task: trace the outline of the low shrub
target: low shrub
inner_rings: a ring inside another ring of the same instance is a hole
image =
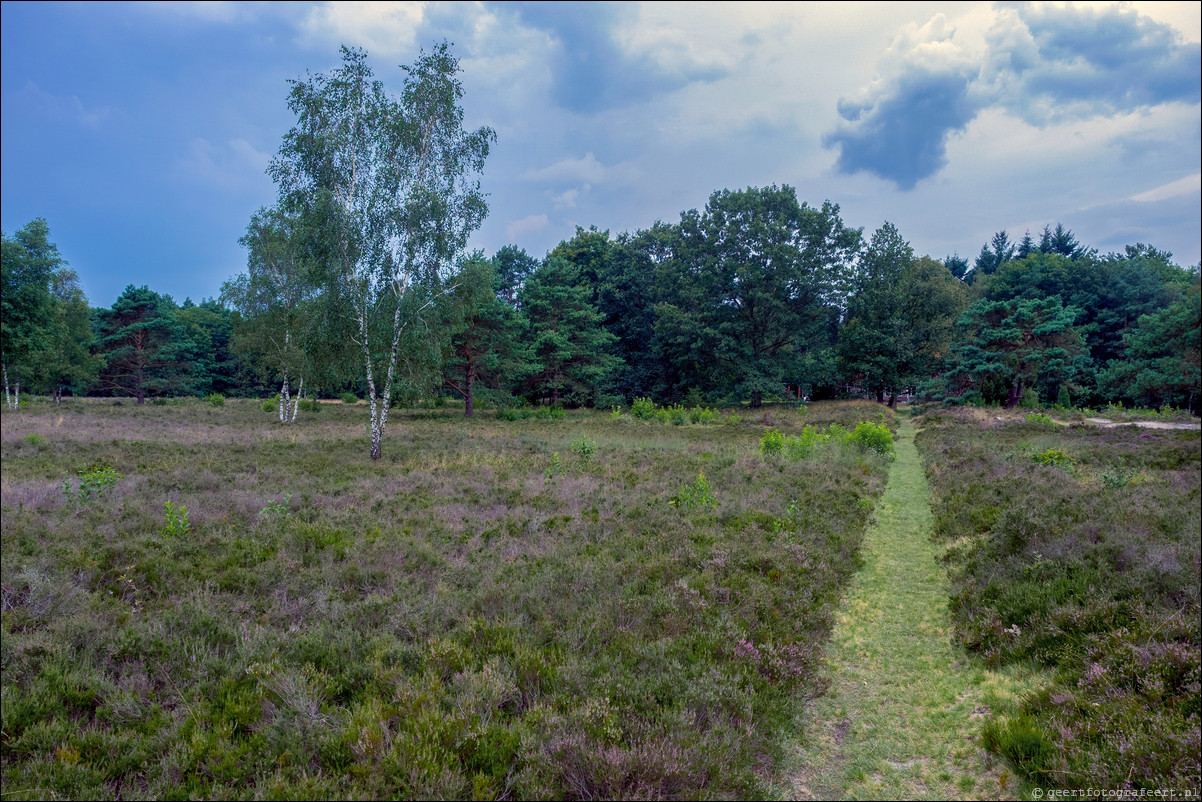
[[[1052,448],[1037,453],[1032,456],[1032,461],[1039,464],[1052,466],[1073,465],[1076,461],[1071,455],[1059,449]]]
[[[894,445],[892,432],[885,425],[869,422],[860,422],[847,438],[847,442],[865,450],[870,450],[882,455],[889,455],[894,453]]]
[[[1041,413],[1028,413],[1025,417],[1025,421],[1052,426],[1056,426],[1055,421],[1048,415]]]
[[[950,606],[959,642],[992,665],[1033,661],[1053,671],[1050,687],[1022,701],[1017,715],[987,721],[984,745],[1009,759],[1024,777],[1043,786],[1137,790],[1191,785],[1202,771],[1202,709],[1198,563],[1199,510],[1202,506],[1202,440],[1196,431],[1151,433],[1133,428],[1050,427],[1033,437],[1030,427],[985,425],[969,410],[944,410],[927,414],[917,439],[930,483],[936,535],[954,543],[947,553],[952,583]]]
[[[716,507],[717,501],[710,484],[704,476],[704,472],[700,472],[696,481],[689,485],[682,486],[679,492],[669,501],[669,505],[682,509],[686,509],[694,507]]]
[[[219,407],[224,405],[226,400],[225,396],[219,393],[210,393],[205,399],[208,404],[213,407]]]
[[[353,405],[359,403],[359,398],[354,393],[348,392],[344,392],[339,396],[342,403],[349,405]]]
[[[571,450],[575,453],[582,459],[587,461],[593,458],[596,452],[596,444],[594,440],[584,435],[581,435],[570,443]]]
[[[646,420],[654,418],[656,413],[656,404],[650,399],[645,397],[641,397],[636,399],[631,403],[630,412],[633,417],[640,420]]]
[[[102,465],[96,465],[78,471],[78,479],[73,486],[70,478],[64,478],[61,487],[61,492],[68,501],[74,502],[77,506],[101,499],[106,492],[117,484],[124,476],[111,467]]]
[[[177,505],[170,501],[166,501],[164,505],[165,519],[161,533],[166,536],[183,536],[189,533],[191,524],[187,508],[183,503]]]
[[[783,452],[786,440],[784,435],[778,431],[773,429],[768,431],[761,437],[760,444],[760,450],[763,455],[767,457],[779,457]]]

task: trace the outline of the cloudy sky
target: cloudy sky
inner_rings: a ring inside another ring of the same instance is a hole
[[[330,3],[53,4],[5,2],[2,7],[0,221],[7,235],[41,215],[95,305],[110,305],[126,284],[147,284],[178,299],[211,297],[246,264],[239,240],[253,211],[273,202],[276,188],[263,171],[293,121],[285,105],[289,79],[335,68],[340,43],[365,47],[377,76],[396,92],[419,49],[447,39],[461,61],[468,126],[491,125],[498,139],[482,178],[492,212],[472,244],[490,253],[511,242],[540,257],[580,225],[630,232],[700,207],[716,189],[789,184],[810,204],[838,203],[845,223],[872,231],[888,220],[922,253],[973,257],[994,232],[1005,228],[1014,238],[1059,221],[1103,253],[1139,241],[1172,251],[1183,266],[1199,262],[1202,212],[1201,3],[816,3]]]

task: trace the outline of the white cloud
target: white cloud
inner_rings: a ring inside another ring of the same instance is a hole
[[[525,180],[546,183],[601,184],[609,183],[618,184],[631,182],[638,178],[640,172],[631,163],[625,162],[612,166],[604,166],[591,151],[580,158],[565,158],[546,167],[524,171],[522,176]]]
[[[511,240],[515,240],[524,235],[530,234],[541,230],[547,227],[549,223],[548,218],[546,214],[538,214],[536,215],[530,215],[524,218],[510,222],[506,227],[506,235]]]
[[[176,161],[176,174],[186,180],[227,191],[240,191],[257,187],[267,180],[264,173],[270,159],[268,154],[257,150],[246,140],[239,138],[230,140],[223,146],[214,145],[204,138],[197,137],[189,141],[187,154]]]
[[[92,129],[100,127],[110,116],[110,109],[106,107],[87,108],[77,96],[63,97],[54,95],[43,90],[34,81],[27,81],[21,91],[31,102],[37,111],[44,115],[57,119],[68,120]]]
[[[312,42],[335,46],[342,44],[364,47],[371,55],[390,56],[404,56],[414,49],[418,29],[425,17],[426,2],[327,2],[314,7],[300,24],[301,36]]]
[[[591,185],[586,183],[578,187],[569,189],[553,198],[556,208],[574,208],[581,195],[585,194],[591,189]]]
[[[1197,195],[1202,192],[1202,173],[1197,173],[1157,187],[1147,191],[1131,196],[1129,200],[1141,202],[1153,202],[1189,194]]]

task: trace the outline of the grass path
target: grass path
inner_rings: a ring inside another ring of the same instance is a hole
[[[952,644],[947,581],[930,536],[932,524],[928,485],[914,443],[914,426],[908,419],[903,422],[887,487],[863,546],[864,565],[853,580],[839,613],[825,661],[829,692],[805,710],[806,733],[792,759],[791,784],[780,795],[800,799],[1014,799],[1018,793],[1015,777],[1000,763],[994,763],[979,746],[980,729],[988,711],[1013,709],[1018,699],[1040,680],[1022,671],[989,672]]]

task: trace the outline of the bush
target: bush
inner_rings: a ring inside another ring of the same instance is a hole
[[[76,487],[72,487],[70,479],[64,479],[61,486],[61,491],[66,499],[74,502],[78,507],[95,499],[100,499],[106,491],[112,488],[124,476],[111,467],[99,465],[77,471],[79,477]]]
[[[655,417],[656,411],[656,405],[650,398],[642,397],[634,400],[631,405],[630,412],[635,419],[646,420]]]
[[[1022,394],[1019,406],[1023,408],[1038,408],[1040,405],[1040,400],[1038,392],[1032,388],[1025,388]]]
[[[590,460],[595,455],[596,449],[596,443],[589,437],[582,435],[571,442],[570,446],[573,451],[584,460]]]
[[[697,479],[693,484],[682,486],[680,491],[669,501],[670,505],[681,509],[685,509],[696,506],[707,507],[712,507],[716,505],[717,501],[710,485],[703,472],[700,472]]]
[[[870,450],[882,455],[892,454],[894,450],[893,436],[887,426],[870,422],[858,423],[846,440],[864,450]]]
[[[773,429],[766,432],[762,437],[760,441],[760,449],[762,454],[767,457],[778,457],[782,454],[785,444],[785,437],[778,431]]]
[[[165,515],[165,521],[162,534],[166,536],[182,536],[188,534],[190,527],[190,521],[186,506],[182,504],[175,505],[170,501],[166,501],[164,505]]]
[[[345,392],[340,395],[340,399],[344,404],[353,405],[359,403],[359,398],[354,394],[350,392]]]
[[[502,406],[497,409],[497,415],[498,419],[506,421],[516,421],[528,417],[527,411],[518,406]]]
[[[315,399],[302,399],[296,403],[298,403],[298,408],[303,411],[317,413],[321,411],[322,405],[320,402]]]
[[[1062,450],[1056,449],[1049,449],[1032,455],[1032,461],[1039,464],[1052,466],[1071,465],[1075,463],[1075,459],[1070,455]]]
[[[699,406],[694,406],[689,411],[690,421],[694,424],[708,424],[712,423],[715,417],[714,411],[705,407]]]
[[[1025,416],[1025,420],[1029,422],[1038,423],[1053,426],[1055,426],[1055,421],[1049,416],[1042,413],[1030,413]]]
[[[809,457],[818,446],[826,441],[827,437],[814,427],[810,425],[805,425],[799,435],[787,437],[785,444],[785,456],[792,461],[798,461]]]
[[[673,404],[667,408],[671,423],[676,426],[688,424],[691,420],[687,410],[682,406],[678,404]]]
[[[262,402],[260,406],[262,411],[267,412],[278,411],[280,399],[280,396],[277,394],[274,399],[267,399]]]
[[[537,419],[558,420],[566,417],[566,411],[561,404],[557,404],[550,406],[541,406],[535,409],[532,416]]]
[[[205,399],[210,406],[217,407],[223,406],[226,400],[225,396],[219,393],[211,393]]]

